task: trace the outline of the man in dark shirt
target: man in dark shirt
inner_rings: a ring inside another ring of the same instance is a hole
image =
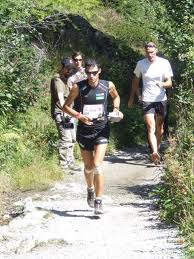
[[[102,172],[102,164],[105,154],[109,137],[109,126],[107,114],[107,98],[109,94],[112,98],[113,102],[113,111],[121,115],[119,111],[120,102],[120,98],[114,84],[112,82],[98,79],[102,70],[95,60],[89,59],[85,65],[85,71],[87,75],[87,79],[73,85],[70,93],[63,107],[64,111],[70,115],[78,119],[77,138],[84,164],[84,172],[87,185],[87,201],[89,206],[94,208],[94,214],[103,214],[102,201],[102,197],[104,186],[104,178]],[[72,103],[76,100],[77,105],[76,110],[72,108]]]

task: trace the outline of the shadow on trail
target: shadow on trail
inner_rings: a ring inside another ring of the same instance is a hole
[[[147,211],[151,209],[155,209],[154,210],[158,209],[155,203],[150,203],[150,201],[149,200],[153,198],[150,196],[154,189],[156,189],[159,184],[146,184],[144,185],[137,185],[128,187],[124,187],[124,188],[127,192],[132,193],[136,195],[141,197],[142,201],[143,202],[136,202],[120,203],[120,206],[132,206],[138,208],[147,208],[146,212]]]
[[[147,221],[151,221],[152,223],[154,220],[154,225],[151,225],[147,228],[154,229],[173,229],[175,226],[172,224],[167,224],[166,222],[156,221],[156,219],[159,219],[159,215],[156,216],[156,212],[160,209],[159,208],[154,200],[156,197],[151,196],[151,195],[156,188],[161,184],[159,183],[155,184],[151,184],[139,185],[123,188],[127,191],[141,197],[141,199],[140,200],[136,202],[132,202],[120,203],[120,206],[126,206],[124,207],[131,206],[140,209],[140,213],[145,215],[148,216]],[[152,200],[151,202],[149,201]]]
[[[151,183],[143,185],[138,185],[125,187],[125,190],[129,192],[139,196],[144,199],[151,199],[150,194],[151,196],[151,194],[154,190],[155,189],[161,184],[157,183],[159,184],[149,184]]]
[[[161,184],[160,183],[154,184],[150,184],[150,183],[148,184],[131,186],[123,187],[127,192],[132,193],[140,197],[142,201],[142,203],[138,202],[120,203],[121,206],[131,206],[131,205],[135,207],[140,207],[145,208],[149,206],[155,209],[158,207],[154,204],[149,204],[149,201],[152,199],[157,198],[156,195],[153,194],[153,191],[158,188]]]
[[[40,207],[36,207],[36,209],[44,211],[47,211],[62,217],[66,217],[81,218],[87,218],[93,220],[101,219],[100,218],[100,216],[94,215],[90,215],[92,216],[81,214],[83,215],[76,214],[72,214],[74,213],[87,212],[85,213],[90,212],[92,212],[92,210],[67,210],[61,211],[53,209],[48,209]]]
[[[130,149],[123,152],[122,151],[115,154],[112,154],[105,156],[104,161],[106,161],[112,164],[116,164],[119,163],[133,165],[143,166],[148,168],[155,167],[160,167],[158,166],[157,166],[151,161],[149,151],[148,153],[146,148],[141,148],[139,149]],[[161,164],[160,165],[161,167]]]
[[[154,167],[159,167],[157,166],[148,159],[148,156],[144,157],[140,157],[134,158],[136,157],[130,158],[119,158],[118,156],[114,156],[114,155],[110,157],[109,156],[104,158],[104,162],[105,161],[112,163],[112,164],[121,163],[133,165],[136,165],[145,167],[149,168]]]

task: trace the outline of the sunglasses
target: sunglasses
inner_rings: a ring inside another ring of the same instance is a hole
[[[77,62],[79,61],[80,62],[83,60],[81,59],[76,59],[75,57],[74,61]]]
[[[147,44],[146,43],[145,48],[149,48],[156,47],[156,45],[154,44]]]
[[[96,76],[97,75],[99,71],[90,71],[92,72],[88,71],[85,71],[87,75],[92,76],[90,75]]]

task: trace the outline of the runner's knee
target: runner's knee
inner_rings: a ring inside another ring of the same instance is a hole
[[[101,175],[102,173],[102,166],[95,166],[94,169],[94,174],[97,175]]]
[[[84,172],[87,174],[89,174],[93,173],[94,169],[88,169],[84,168]]]

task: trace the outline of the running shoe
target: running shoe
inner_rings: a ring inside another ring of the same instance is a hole
[[[94,208],[94,202],[95,196],[94,189],[89,189],[88,187],[87,192],[87,201],[88,205],[92,208]]]
[[[104,212],[103,211],[102,200],[100,199],[95,199],[94,206],[94,214],[98,215],[99,214],[103,214]]]
[[[159,165],[160,163],[160,157],[158,153],[154,152],[153,152],[151,156],[152,161],[156,164],[154,165]]]

